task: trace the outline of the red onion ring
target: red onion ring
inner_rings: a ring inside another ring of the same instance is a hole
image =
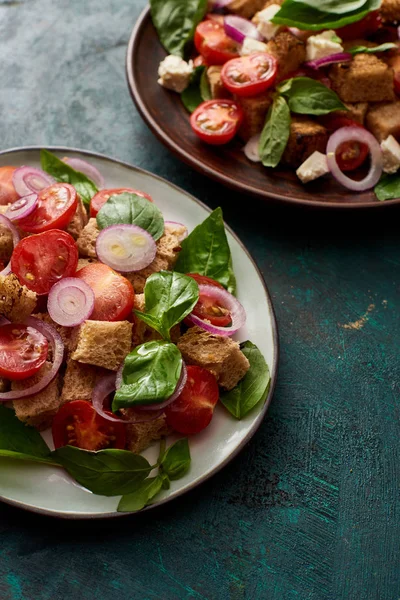
[[[68,277],[62,279],[53,285],[49,293],[47,306],[50,317],[58,324],[67,327],[73,327],[79,325],[90,317],[94,309],[95,297],[93,290],[86,282],[78,278],[72,277]]]
[[[38,195],[35,193],[30,193],[11,204],[8,209],[4,214],[8,218],[12,221],[16,221],[29,215],[34,211],[37,205],[38,201]]]
[[[96,240],[96,252],[100,261],[114,269],[121,272],[132,272],[141,270],[153,262],[156,255],[157,247],[153,237],[145,230],[135,225],[127,224],[120,224],[107,227],[101,231]]]
[[[85,175],[100,189],[104,188],[105,184],[105,181],[103,176],[97,168],[88,162],[79,158],[73,158],[65,157],[61,160],[69,165],[73,169]]]
[[[368,131],[362,128],[356,127],[346,126],[337,130],[330,136],[327,146],[327,161],[330,171],[337,181],[345,187],[353,191],[364,191],[373,188],[379,180],[382,174],[383,164],[382,152],[379,144],[375,137]],[[356,181],[346,176],[340,169],[337,163],[336,156],[336,152],[341,143],[350,141],[356,141],[368,145],[371,157],[371,164],[370,169],[366,177],[360,181]]]
[[[12,181],[13,179],[13,184],[16,191],[21,197],[31,194],[32,192],[36,193],[45,188],[55,183],[55,179],[45,172],[38,168],[27,166],[23,166],[14,170]]]
[[[337,53],[324,57],[304,63],[305,66],[314,69],[318,69],[332,64],[351,61],[353,57],[350,53],[340,52],[342,53]]]
[[[179,226],[185,229],[185,231],[179,236],[177,236],[179,241],[180,242],[184,240],[188,235],[188,231],[185,225],[179,222],[171,221],[165,221],[163,225],[168,227],[168,225],[175,226]]]
[[[6,227],[11,232],[13,240],[14,249],[20,240],[20,236],[16,228],[8,218],[3,215],[0,215],[0,224]],[[7,276],[11,271],[11,260],[4,269],[0,271],[0,275]]]
[[[259,149],[259,145],[261,134],[256,134],[252,136],[244,147],[243,150],[246,156],[250,161],[255,162],[261,162],[261,159]]]
[[[16,390],[0,393],[0,402],[4,402],[21,399],[38,393],[47,387],[53,380],[57,374],[63,361],[64,355],[64,345],[60,336],[53,326],[33,317],[29,317],[24,323],[38,331],[47,338],[52,348],[53,362],[51,370],[38,382],[25,390]]]
[[[199,289],[200,297],[203,295],[210,297],[214,300],[218,301],[222,306],[230,311],[232,321],[232,325],[229,327],[221,327],[213,325],[204,321],[192,313],[188,317],[193,323],[210,333],[222,336],[231,336],[239,330],[246,322],[246,315],[245,310],[241,303],[231,294],[226,290],[215,286],[199,284]]]
[[[242,17],[235,15],[227,15],[224,19],[224,29],[226,34],[232,39],[238,43],[242,44],[245,38],[248,37],[257,40],[262,41],[264,38],[253,23],[246,19]]]

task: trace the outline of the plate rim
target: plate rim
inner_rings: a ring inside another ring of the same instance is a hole
[[[249,251],[239,237],[224,220],[224,225],[251,262],[262,284],[269,309],[271,320],[274,355],[273,363],[270,367],[271,379],[269,390],[262,409],[255,419],[249,431],[237,447],[219,464],[197,482],[193,482],[185,488],[178,490],[170,496],[146,507],[140,511],[121,513],[116,511],[105,513],[82,514],[78,513],[61,513],[55,510],[39,508],[21,501],[4,498],[0,493],[0,501],[12,506],[17,507],[38,514],[69,520],[92,520],[118,518],[138,515],[144,512],[161,506],[193,490],[215,475],[234,459],[250,441],[257,431],[263,421],[272,400],[276,386],[280,353],[280,345],[277,318],[268,287],[260,269]],[[42,145],[15,147],[0,151],[0,156],[13,153],[39,151],[44,148],[56,152],[73,152],[106,160],[115,163],[151,177],[186,195],[196,204],[200,206],[210,215],[212,209],[200,200],[182,188],[160,176],[142,168],[122,160],[113,158],[103,153],[66,146]]]
[[[152,132],[172,153],[186,164],[202,174],[236,191],[248,194],[262,200],[269,200],[307,209],[321,208],[326,210],[333,209],[353,210],[360,209],[374,209],[385,206],[392,206],[400,204],[400,199],[354,203],[329,202],[329,203],[316,200],[303,200],[292,196],[288,196],[259,189],[249,184],[239,183],[231,179],[223,173],[215,170],[196,159],[183,149],[170,138],[149,112],[142,98],[134,76],[133,62],[130,58],[136,55],[142,30],[151,18],[151,9],[148,4],[141,12],[132,30],[128,44],[125,59],[125,71],[130,95],[139,113]]]

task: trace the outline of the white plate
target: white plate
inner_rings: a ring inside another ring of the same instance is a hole
[[[228,463],[252,437],[262,421],[272,397],[277,373],[278,351],[278,338],[275,318],[270,298],[262,277],[251,257],[234,233],[227,228],[228,238],[232,253],[234,268],[238,284],[238,297],[246,309],[247,315],[246,326],[238,337],[239,342],[249,339],[259,347],[269,365],[272,379],[269,394],[265,404],[257,407],[241,421],[234,419],[222,406],[218,406],[210,426],[200,434],[190,439],[192,463],[189,473],[180,480],[172,482],[170,490],[162,492],[157,502],[149,508],[165,503],[200,484]],[[63,518],[95,518],[121,516],[127,513],[116,513],[119,497],[97,496],[81,487],[61,469],[28,463],[24,463],[1,458],[0,463],[0,499],[25,509]],[[140,189],[150,194],[163,213],[166,219],[185,223],[190,231],[208,216],[210,209],[181,189],[154,175],[137,168],[102,155],[64,148],[50,148],[61,157],[66,155],[85,158],[99,168],[106,180],[106,186],[110,188],[129,187]],[[25,148],[0,152],[0,166],[11,165],[25,165],[40,166],[39,148]],[[159,448],[157,443],[143,454],[148,458],[155,459]],[[45,439],[49,443],[51,438],[45,433]]]

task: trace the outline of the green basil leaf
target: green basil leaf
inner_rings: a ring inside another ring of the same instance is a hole
[[[147,478],[152,469],[148,461],[143,457],[129,451],[108,449],[95,452],[91,452],[71,446],[64,446],[54,451],[53,455],[77,482],[94,493],[100,495],[109,496],[129,494],[135,491],[140,483]]]
[[[0,449],[10,451],[38,458],[46,458],[50,457],[50,450],[40,434],[35,428],[27,426],[16,417],[14,411],[5,407],[0,404]]]
[[[356,46],[347,51],[351,54],[354,55],[361,53],[369,54],[373,54],[387,51],[392,49],[397,48],[396,44],[387,42],[375,47]]]
[[[304,4],[310,7],[327,13],[336,14],[345,14],[359,10],[364,8],[368,0],[304,0]]]
[[[267,364],[263,356],[257,347],[252,342],[248,341],[241,344],[241,350],[250,362],[250,367],[244,378],[238,384],[233,390],[221,393],[220,400],[232,415],[238,419],[242,418],[262,400],[265,400],[270,384],[270,372]]]
[[[231,254],[224,226],[222,211],[220,207],[212,212],[205,220],[204,222],[197,226],[181,244],[182,249],[179,254],[177,262],[175,266],[175,271],[182,273],[196,273],[210,277],[222,284],[229,291],[234,294],[236,290],[236,283],[232,265],[232,261]]]
[[[375,193],[380,201],[383,201],[393,199],[400,199],[400,173],[396,173],[391,175],[384,175],[374,189]]]
[[[338,110],[348,110],[338,97],[336,93],[319,82],[307,77],[298,77],[292,79],[280,86],[278,86],[278,90],[287,100],[290,110],[295,113],[311,115],[323,115]]]
[[[168,448],[162,460],[161,465],[163,471],[171,481],[182,478],[189,470],[191,462],[190,450],[187,438],[179,440],[174,444]]]
[[[58,181],[71,184],[76,190],[84,204],[90,204],[91,198],[99,191],[94,182],[81,172],[75,170],[52,153],[42,148],[40,155],[42,169],[48,173]]]
[[[209,81],[207,75],[207,68],[204,68],[200,79],[200,94],[203,101],[213,100],[212,99],[211,89],[210,86]]]
[[[172,54],[183,56],[187,42],[193,39],[195,29],[197,25],[203,18],[207,9],[207,0],[150,0],[151,13],[152,19],[160,40],[167,51]]]
[[[146,312],[135,311],[136,316],[145,322],[157,331],[166,339],[170,342],[170,329],[183,320],[193,309],[197,303],[199,298],[199,290],[197,282],[192,278],[180,273],[166,271],[162,271],[153,274],[147,280],[144,289]]]
[[[120,224],[134,224],[149,232],[156,241],[164,234],[164,221],[162,213],[155,204],[140,196],[130,193],[123,193],[110,197],[97,214],[97,222],[99,229],[103,229],[111,225]]]
[[[276,167],[280,162],[288,141],[290,133],[290,125],[291,121],[289,108],[285,99],[281,96],[277,96],[274,101],[268,112],[263,130],[261,134],[259,145],[259,153],[263,165],[267,167]]]
[[[202,75],[205,71],[205,66],[199,66],[192,73],[188,87],[181,93],[181,98],[184,105],[187,110],[191,113],[204,101],[201,94],[201,83]]]
[[[173,394],[181,374],[182,366],[182,359],[179,349],[174,344],[164,341],[151,341],[136,347],[125,359],[122,374],[122,384],[115,394],[112,406],[113,413],[119,409],[142,404],[151,404],[163,402]]]
[[[156,476],[158,477],[149,478],[142,482],[135,491],[122,497],[119,503],[117,510],[119,512],[133,512],[141,510],[150,503],[151,500],[160,492],[163,486],[163,476]]]
[[[46,459],[41,457],[14,451],[10,450],[0,449],[0,457],[14,459],[24,461],[34,462],[48,465],[61,466],[54,459],[53,461],[49,455]]]

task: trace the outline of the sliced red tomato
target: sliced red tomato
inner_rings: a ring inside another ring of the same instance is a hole
[[[362,165],[365,161],[369,154],[369,149],[368,145],[357,141],[353,141],[349,140],[339,145],[336,154],[336,158],[339,168],[344,172],[353,171]],[[340,128],[348,126],[356,127],[365,129],[361,124],[360,124],[346,116],[336,116],[332,113],[325,116],[323,122],[327,129],[333,132]]]
[[[234,100],[218,99],[204,102],[197,107],[190,117],[190,123],[193,131],[201,139],[211,145],[221,145],[227,143],[233,139],[243,119],[243,110]]]
[[[221,78],[224,85],[231,93],[245,97],[252,96],[256,96],[264,92],[274,84],[277,76],[278,64],[275,57],[267,53],[260,52],[238,58],[233,59],[225,63],[221,72]]]
[[[121,423],[110,421],[98,414],[89,402],[81,400],[74,400],[63,405],[53,419],[52,432],[55,449],[68,445],[91,451],[97,451],[105,449],[124,449],[126,441],[126,425],[121,420]]]
[[[170,405],[165,410],[166,420],[168,425],[181,434],[190,435],[198,433],[207,427],[211,421],[215,407],[219,399],[219,390],[217,381],[214,375],[209,371],[201,367],[195,366],[187,366],[187,382],[180,396]]]
[[[223,284],[221,284],[215,280],[209,277],[205,276],[195,273],[189,273],[186,275],[194,279],[200,285],[211,285],[224,289],[222,285]]]
[[[215,300],[203,294],[200,294],[198,302],[193,310],[193,314],[203,320],[207,320],[212,324],[216,326],[223,327],[230,326],[232,322],[230,311],[224,307],[219,305]],[[210,285],[224,289],[220,283],[208,277],[197,274],[186,274],[196,280],[199,285]],[[185,322],[188,326],[192,326],[194,324],[186,317]]]
[[[17,324],[11,323],[0,327],[0,375],[11,380],[22,380],[32,376],[38,372],[45,362],[48,354],[48,341],[40,332],[33,328],[22,324]]]
[[[371,12],[365,17],[359,21],[337,29],[336,30],[337,35],[344,41],[358,39],[363,39],[371,35],[377,31],[381,25],[382,21],[379,10]]]
[[[12,179],[16,167],[10,166],[0,167],[0,206],[15,202],[19,197],[14,187]]]
[[[78,264],[78,251],[74,239],[64,231],[54,229],[40,234],[30,236],[22,239],[15,248],[11,258],[11,271],[16,274],[21,284],[40,295],[48,294],[53,284],[65,277],[70,277],[74,275]]]
[[[226,35],[223,24],[213,18],[201,22],[196,28],[194,39],[194,43],[197,50],[204,58],[208,65],[219,65],[223,64],[229,60],[239,56],[238,45],[233,39]]]
[[[24,231],[31,233],[40,233],[54,229],[62,229],[68,226],[76,211],[78,201],[78,197],[75,189],[72,185],[65,183],[56,183],[42,190],[38,194],[38,204],[34,211],[26,217],[18,221],[19,227]]]
[[[114,321],[125,320],[132,312],[134,301],[134,290],[131,283],[124,277],[114,271],[107,265],[100,263],[94,263],[88,265],[77,272],[74,276],[86,282],[93,290],[95,297],[94,309],[91,315],[91,320],[110,321]]]
[[[137,195],[146,198],[151,202],[153,202],[152,197],[144,192],[135,189],[129,188],[118,188],[114,189],[104,189],[95,194],[92,199],[90,205],[90,216],[95,217],[101,208],[107,201],[111,196],[126,193],[136,194]]]

